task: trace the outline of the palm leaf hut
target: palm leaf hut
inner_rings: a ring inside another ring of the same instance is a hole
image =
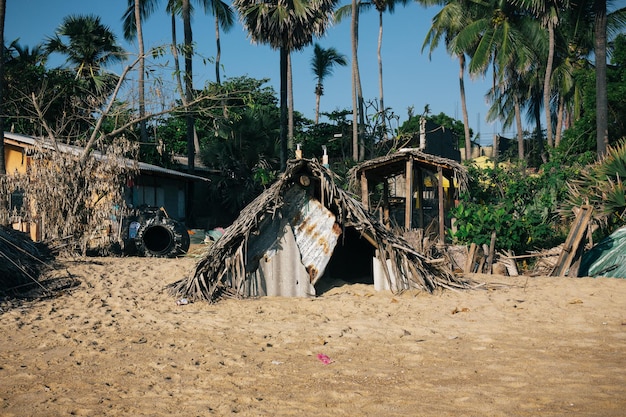
[[[286,170],[274,184],[241,211],[240,215],[219,240],[209,247],[188,276],[170,286],[173,294],[193,301],[200,300],[216,301],[222,298],[241,298],[263,296],[288,296],[309,297],[317,295],[332,282],[373,284],[377,290],[389,290],[397,292],[409,289],[418,289],[431,292],[439,288],[463,288],[469,285],[446,268],[430,264],[402,238],[389,231],[355,199],[335,184],[332,172],[315,160],[295,159],[288,162]]]

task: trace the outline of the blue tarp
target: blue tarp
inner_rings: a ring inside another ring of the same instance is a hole
[[[578,272],[578,276],[626,278],[626,227],[622,227],[601,241],[590,250],[583,254],[580,267]]]

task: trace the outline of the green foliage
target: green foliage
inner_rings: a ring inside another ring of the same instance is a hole
[[[453,133],[458,139],[458,144],[459,148],[463,148],[465,146],[464,139],[465,135],[464,130],[464,125],[462,121],[453,118],[442,112],[436,115],[426,115],[425,118],[453,132]],[[412,116],[400,126],[399,132],[402,134],[406,134],[415,133],[420,131],[420,116]],[[470,136],[474,136],[472,131],[470,128]]]
[[[461,243],[489,244],[492,232],[496,231],[496,249],[510,249],[517,253],[523,253],[532,250],[552,247],[564,240],[565,234],[558,211],[560,202],[564,200],[568,192],[567,181],[579,175],[583,165],[577,162],[569,166],[563,166],[561,156],[555,154],[550,163],[544,165],[538,173],[527,176],[523,166],[513,165],[482,169],[475,166],[469,166],[471,181],[470,189],[461,196],[461,201],[451,214],[456,220],[456,233],[452,234],[453,241]]]

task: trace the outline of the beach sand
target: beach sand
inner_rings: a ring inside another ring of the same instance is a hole
[[[180,305],[163,288],[190,272],[196,260],[192,257],[173,259],[125,258],[64,259],[52,274],[59,277],[73,276],[82,283],[51,298],[14,305],[3,305],[0,317],[0,416],[424,416],[624,416],[626,411],[626,279],[474,276],[475,281],[486,284],[477,289],[463,292],[447,291],[434,294],[411,292],[395,295],[361,284],[336,287],[314,299],[276,297]]]

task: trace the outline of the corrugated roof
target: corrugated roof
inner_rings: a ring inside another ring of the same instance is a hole
[[[137,162],[137,165],[140,172],[149,173],[160,174],[160,175],[199,181],[210,181],[209,179],[202,177],[150,164],[143,162]],[[51,149],[54,148],[50,141],[43,138],[38,138],[9,132],[5,132],[5,141],[8,140],[32,146],[34,146],[39,143]],[[78,155],[85,149],[77,146],[62,144],[57,144],[58,147],[62,152],[71,153]],[[93,155],[98,158],[103,158],[102,152],[94,151]],[[129,167],[136,161],[126,158],[125,160]]]

